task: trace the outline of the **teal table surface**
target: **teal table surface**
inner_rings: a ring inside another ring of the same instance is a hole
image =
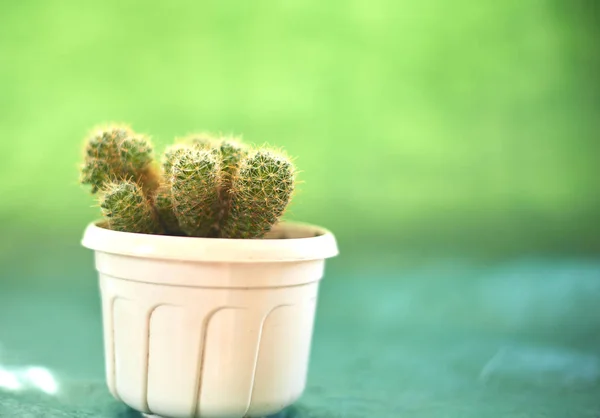
[[[587,417],[600,418],[600,262],[587,260],[521,259],[498,262],[472,262],[449,260],[407,266],[374,264],[347,272],[334,263],[322,284],[307,389],[297,404],[277,415],[281,418],[450,417],[464,418],[499,417]],[[76,274],[56,268],[36,273],[45,280],[17,280],[8,276],[21,273],[4,268],[0,288],[0,417],[115,417],[139,417],[137,413],[112,399],[104,385],[100,308],[96,281],[91,265],[77,269],[77,279],[52,278],[52,274]]]

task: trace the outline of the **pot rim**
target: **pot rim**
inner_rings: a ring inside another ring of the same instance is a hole
[[[235,262],[239,263],[290,262],[320,260],[338,255],[337,243],[333,234],[324,228],[299,222],[282,222],[276,226],[262,239],[199,238],[195,237],[143,234],[110,230],[101,226],[104,221],[96,221],[89,224],[85,230],[81,243],[84,247],[99,252],[142,258],[198,262]],[[290,238],[279,238],[281,234],[293,236]]]

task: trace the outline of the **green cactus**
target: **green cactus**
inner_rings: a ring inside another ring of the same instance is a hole
[[[162,225],[167,233],[174,235],[183,235],[178,220],[173,209],[172,188],[172,169],[174,161],[179,158],[182,154],[191,149],[189,146],[178,144],[168,147],[164,152],[162,164],[163,170],[161,183],[157,191],[154,202],[155,207]]]
[[[100,195],[100,205],[102,212],[108,223],[108,228],[118,231],[153,234],[157,234],[162,232],[159,222],[152,206],[145,195],[142,189],[137,183],[126,180],[115,182],[111,182],[104,185]]]
[[[224,219],[220,229],[221,237],[236,238],[253,238],[262,237],[283,214],[291,198],[295,183],[295,169],[290,160],[284,156],[267,150],[259,150],[242,159],[239,170],[233,178],[230,191],[231,195],[231,204],[228,216]]]
[[[188,235],[199,237],[214,236],[218,222],[219,206],[219,191],[221,182],[220,169],[221,165],[218,150],[214,149],[207,150],[194,148],[181,151],[173,162],[171,174],[173,209],[181,230]]]
[[[221,158],[221,186],[219,192],[219,229],[220,229],[229,212],[231,204],[231,187],[234,176],[239,169],[240,162],[243,157],[247,155],[248,151],[248,147],[235,139],[226,138],[221,140],[218,146]]]
[[[84,161],[81,172],[81,183],[91,185],[92,194],[96,193],[112,180],[131,180],[137,182],[143,189],[145,193],[151,193],[158,185],[158,173],[153,163],[152,146],[148,139],[143,136],[136,134],[127,126],[119,125],[113,125],[104,129],[100,129],[93,133],[87,142]]]
[[[174,212],[173,207],[172,190],[170,181],[161,184],[157,190],[154,200],[154,206],[160,222],[166,232],[171,235],[183,235],[177,218]]]
[[[238,170],[241,159],[248,154],[248,147],[244,144],[234,139],[229,139],[227,138],[222,140],[218,145],[221,155],[221,166],[223,181],[224,182],[223,186],[225,189],[229,189],[234,175]]]
[[[168,178],[170,178],[174,162],[184,154],[192,150],[194,148],[190,145],[184,144],[175,144],[167,147],[163,155],[162,163],[163,167],[164,175]]]
[[[162,159],[162,171],[158,170],[152,158],[152,147],[149,141],[125,126],[115,125],[98,131],[89,138],[81,174],[81,183],[91,185],[92,194],[99,193],[100,206],[110,229],[121,231],[153,234],[186,235],[195,237],[260,238],[282,217],[294,191],[295,169],[290,160],[281,154],[264,149],[253,150],[235,138],[214,137],[209,134],[192,135],[167,148]]]

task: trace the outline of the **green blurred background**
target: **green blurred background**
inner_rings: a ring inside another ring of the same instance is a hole
[[[200,130],[239,134],[249,141],[284,146],[297,160],[303,182],[287,217],[323,225],[335,231],[345,252],[359,255],[365,251],[473,252],[491,254],[534,252],[594,253],[600,248],[598,160],[600,149],[600,51],[597,47],[599,28],[594,1],[415,2],[395,1],[233,2],[83,2],[59,1],[0,3],[0,232],[3,255],[44,243],[55,248],[78,241],[86,223],[99,215],[93,201],[77,182],[82,140],[93,126],[108,121],[121,121],[152,135],[159,151],[175,137]]]
[[[42,397],[26,392],[0,391],[0,416],[62,417],[129,417],[104,388],[101,327],[97,283],[91,253],[79,245],[84,227],[100,214],[88,192],[77,184],[83,140],[94,125],[109,121],[128,122],[135,130],[151,134],[159,152],[177,136],[204,130],[242,135],[246,141],[284,147],[295,158],[303,180],[287,218],[326,226],[337,235],[342,255],[329,263],[321,291],[307,393],[287,417],[303,418],[428,417],[598,417],[600,381],[600,262],[600,79],[600,8],[595,0],[417,1],[394,0],[264,1],[0,1],[0,369],[35,364],[56,371],[62,390],[56,397]]]

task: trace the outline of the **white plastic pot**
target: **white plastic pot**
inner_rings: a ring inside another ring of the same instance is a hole
[[[82,244],[95,251],[96,267],[99,273],[102,304],[107,384],[113,396],[140,412],[167,417],[196,417],[225,418],[260,417],[278,412],[295,401],[302,393],[305,386],[319,281],[323,277],[325,259],[337,255],[336,240],[330,232],[310,225],[282,223],[263,239],[247,240],[179,237],[116,232],[91,223],[86,230]]]

